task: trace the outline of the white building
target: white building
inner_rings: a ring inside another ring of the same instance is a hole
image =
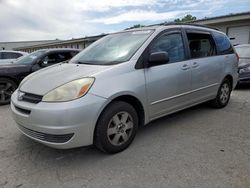
[[[246,12],[242,13],[232,14],[222,16],[207,18],[202,19],[191,22],[192,23],[205,25],[217,28],[227,34],[231,40],[234,45],[250,43],[250,12]],[[99,35],[97,36],[88,37],[82,38],[69,40],[59,41],[54,41],[49,43],[43,44],[39,44],[22,47],[17,47],[13,49],[23,51],[29,52],[32,52],[39,49],[48,48],[76,48],[83,49],[93,42],[106,35]]]
[[[41,40],[39,41],[25,41],[9,42],[0,42],[0,50],[13,50],[14,48],[25,47],[33,45],[39,45],[53,42],[60,41],[58,40]]]
[[[192,23],[199,24],[207,25],[213,27],[215,27],[227,34],[234,45],[243,44],[249,44],[250,42],[250,12],[244,12],[246,13],[231,14],[223,16],[208,18],[203,19],[192,22]]]

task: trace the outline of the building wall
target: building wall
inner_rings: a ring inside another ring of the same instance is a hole
[[[212,24],[206,24],[206,25],[218,28],[218,29],[227,34],[228,34],[228,28],[231,27],[246,26],[250,26],[250,19],[248,20],[237,21],[231,22],[222,23]]]
[[[209,25],[217,28],[223,32],[227,34],[231,41],[233,45],[245,44],[249,44],[250,42],[250,19],[248,20],[246,20],[234,22],[230,22],[218,24],[211,24]]]
[[[28,46],[35,45],[45,44],[47,43],[56,42],[60,40],[44,40],[42,41],[28,41],[12,42],[0,42],[0,50],[12,50],[16,48]]]

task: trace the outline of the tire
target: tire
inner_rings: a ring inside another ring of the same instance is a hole
[[[138,127],[138,116],[136,110],[129,104],[125,102],[119,101],[115,101],[110,104],[103,112],[100,117],[97,123],[95,131],[94,143],[97,148],[107,153],[111,153],[111,154],[120,152],[126,149],[132,142],[136,134]]]
[[[9,104],[10,102],[12,93],[16,90],[18,86],[17,85],[15,82],[9,79],[5,78],[0,78],[0,105],[2,105]]]
[[[228,103],[230,99],[230,97],[232,90],[232,86],[231,82],[227,79],[224,79],[218,90],[216,98],[211,101],[210,102],[211,106],[215,108],[224,108]]]

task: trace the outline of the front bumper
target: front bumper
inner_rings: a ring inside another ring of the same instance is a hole
[[[238,83],[242,84],[240,83],[250,83],[250,72],[245,72],[247,73],[239,73],[239,76]]]
[[[107,102],[107,99],[90,94],[88,94],[83,97],[79,99],[67,102],[53,103],[39,102],[41,103],[36,104],[17,100],[17,91],[12,95],[11,102],[11,108],[14,119],[18,125],[19,130],[24,134],[29,137],[35,140],[51,147],[62,149],[72,148],[77,147],[91,145],[93,142],[94,131],[97,120],[101,111]]]

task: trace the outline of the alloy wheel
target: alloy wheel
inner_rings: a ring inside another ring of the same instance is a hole
[[[108,125],[107,134],[108,139],[111,144],[115,146],[118,146],[123,144],[127,142],[131,136],[134,125],[132,117],[128,112],[119,112],[112,117]]]
[[[16,87],[14,85],[7,81],[0,81],[0,103],[4,103],[10,101],[11,97],[11,96],[16,89]]]
[[[220,97],[221,103],[223,104],[227,103],[227,102],[229,98],[230,92],[230,88],[228,84],[229,83],[225,83],[221,86]]]

